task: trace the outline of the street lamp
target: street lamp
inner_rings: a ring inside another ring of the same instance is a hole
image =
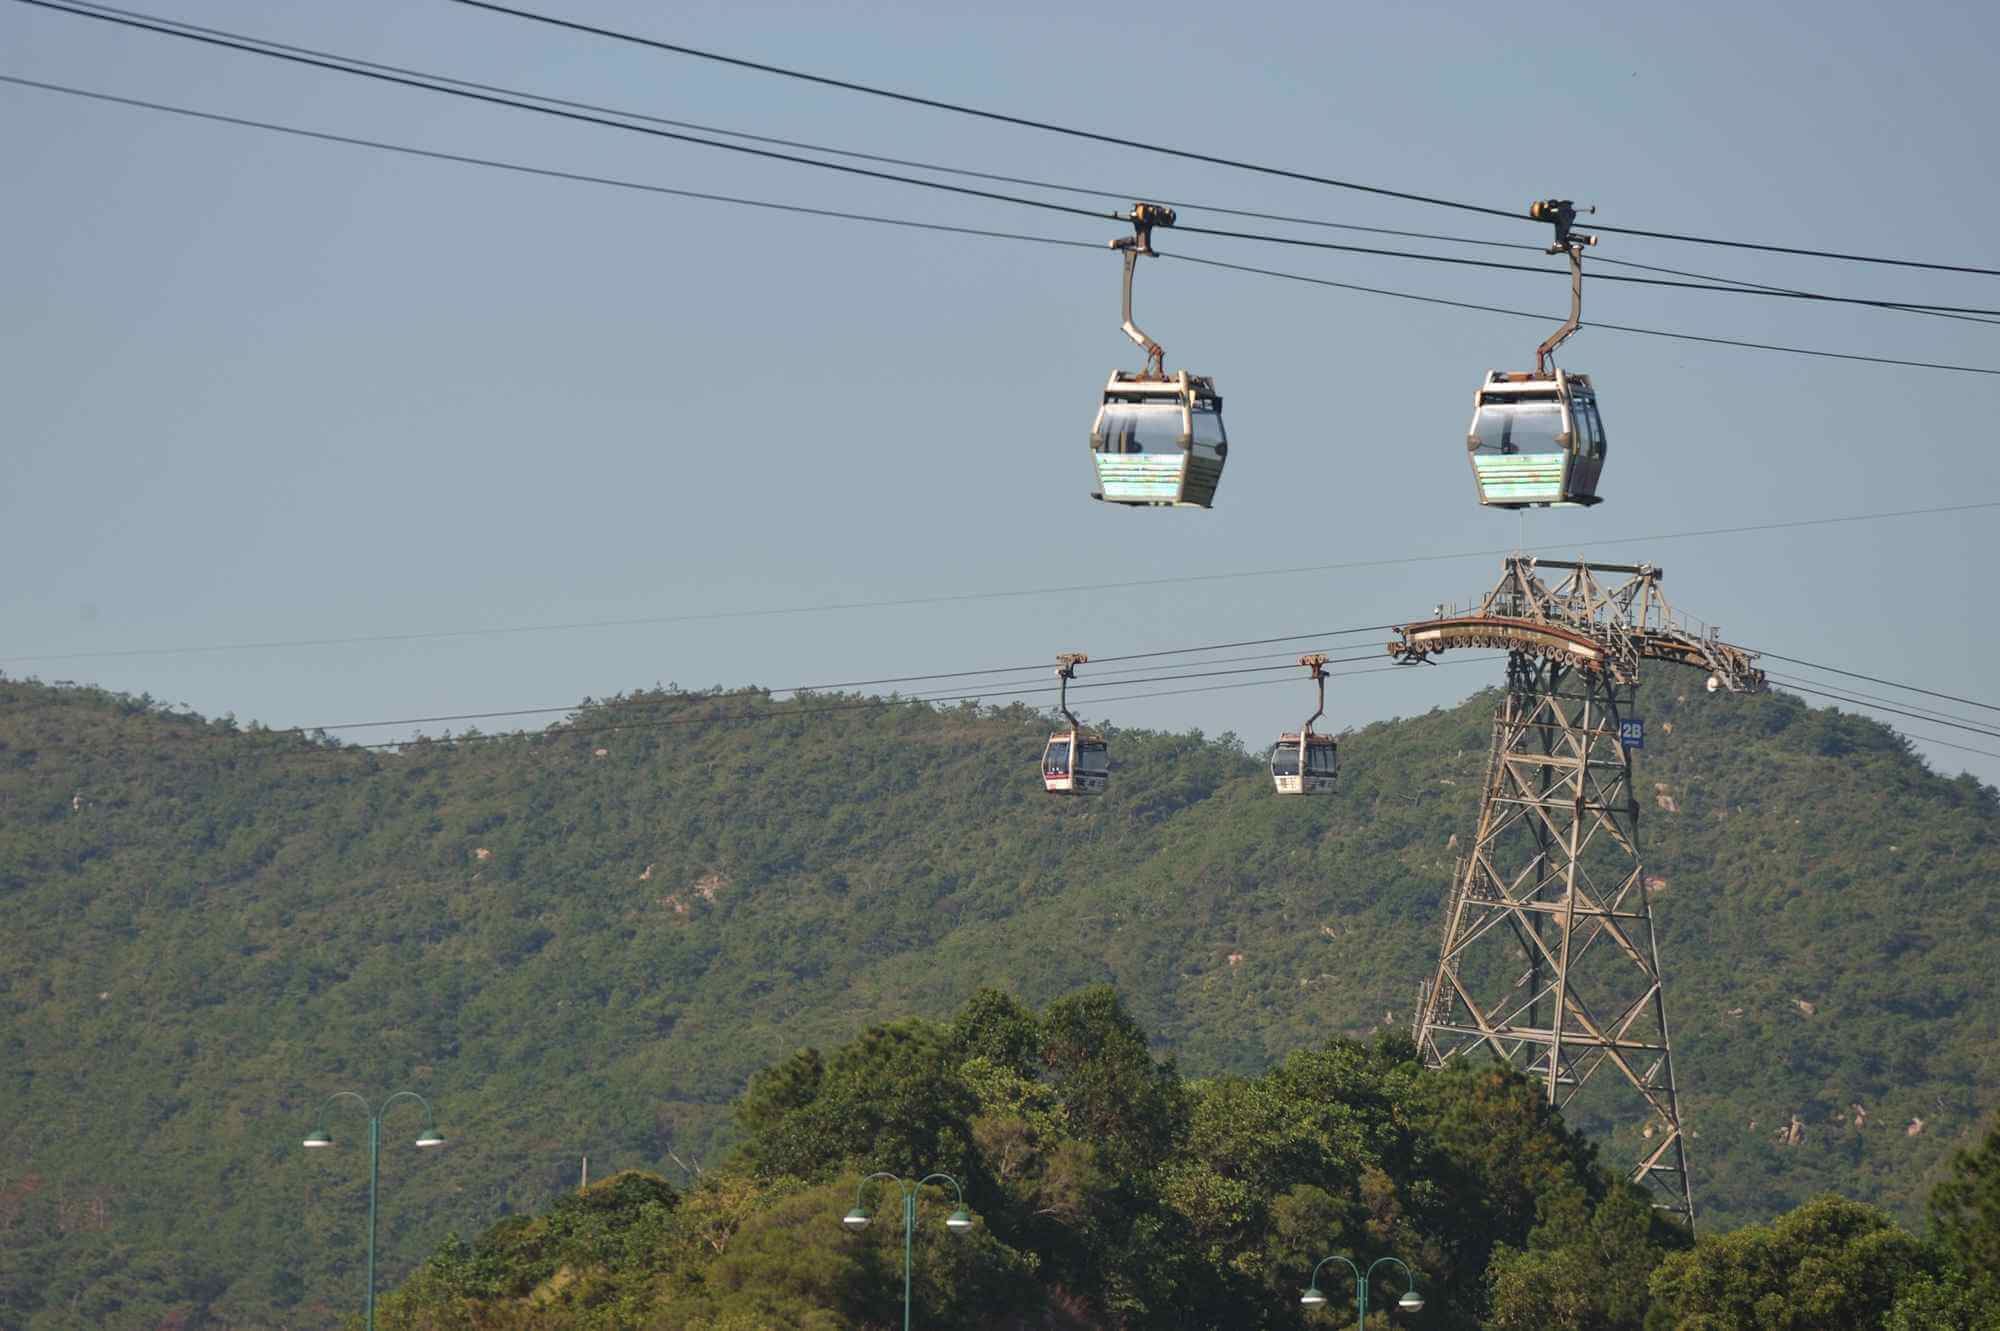
[[[1376,1268],[1388,1262],[1402,1268],[1406,1278],[1406,1290],[1397,1303],[1397,1308],[1407,1313],[1416,1313],[1424,1307],[1424,1300],[1414,1289],[1414,1277],[1405,1263],[1393,1256],[1380,1258],[1371,1264],[1365,1273],[1348,1257],[1337,1255],[1323,1258],[1313,1269],[1308,1288],[1301,1296],[1300,1303],[1312,1309],[1327,1304],[1327,1298],[1318,1286],[1317,1279],[1320,1270],[1330,1262],[1343,1262],[1353,1271],[1357,1284],[1358,1327],[1365,1331],[1369,1284]]]
[[[425,1127],[414,1143],[419,1148],[442,1147],[446,1140],[436,1131],[431,1105],[415,1092],[405,1090],[394,1093],[385,1099],[379,1109],[371,1109],[366,1099],[353,1091],[336,1092],[323,1102],[317,1114],[318,1126],[303,1139],[301,1145],[307,1149],[330,1148],[334,1143],[325,1126],[328,1109],[338,1100],[353,1099],[369,1116],[370,1177],[367,1254],[366,1331],[375,1331],[374,1306],[375,1280],[374,1274],[381,1121],[388,1109],[400,1100],[409,1099],[422,1105],[426,1118]]]
[[[858,1233],[868,1226],[872,1216],[862,1207],[862,1195],[869,1181],[884,1180],[895,1183],[902,1194],[905,1235],[903,1262],[904,1290],[904,1331],[911,1331],[911,1252],[917,1209],[917,1197],[922,1187],[935,1180],[951,1182],[958,1205],[944,1223],[948,1231],[955,1234],[964,1234],[974,1228],[974,1221],[963,1205],[962,1190],[957,1180],[948,1174],[934,1173],[911,1184],[890,1173],[876,1172],[862,1179],[857,1187],[856,1205],[841,1219],[844,1227]]]

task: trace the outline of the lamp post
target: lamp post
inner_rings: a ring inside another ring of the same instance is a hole
[[[1393,1256],[1379,1258],[1369,1266],[1365,1275],[1353,1260],[1340,1255],[1323,1258],[1313,1269],[1308,1288],[1301,1296],[1300,1302],[1307,1307],[1321,1307],[1328,1301],[1316,1282],[1319,1270],[1331,1262],[1343,1262],[1353,1271],[1357,1284],[1358,1327],[1365,1331],[1369,1284],[1376,1268],[1387,1262],[1402,1268],[1406,1279],[1406,1290],[1397,1303],[1397,1309],[1414,1314],[1423,1308],[1424,1301],[1414,1288],[1414,1277],[1405,1263]]]
[[[870,1215],[861,1205],[863,1192],[870,1181],[883,1180],[895,1183],[902,1195],[905,1238],[903,1261],[904,1293],[904,1331],[911,1331],[911,1253],[917,1209],[917,1196],[922,1187],[934,1180],[944,1180],[952,1185],[958,1206],[945,1221],[946,1230],[954,1234],[962,1234],[973,1228],[974,1222],[964,1207],[962,1189],[956,1179],[947,1174],[933,1173],[914,1183],[907,1183],[897,1176],[886,1172],[877,1172],[864,1177],[858,1185],[855,1207],[843,1217],[842,1224],[851,1231],[859,1233],[870,1223]]]
[[[389,1095],[378,1109],[371,1109],[366,1099],[353,1091],[336,1092],[321,1103],[317,1116],[318,1126],[302,1140],[302,1147],[309,1149],[331,1148],[334,1141],[326,1130],[327,1111],[337,1101],[350,1098],[369,1114],[369,1141],[370,1163],[367,1255],[366,1329],[375,1331],[374,1305],[375,1285],[375,1247],[381,1122],[388,1109],[400,1100],[409,1099],[422,1105],[426,1117],[424,1130],[414,1143],[419,1148],[442,1147],[446,1141],[436,1131],[432,1109],[428,1102],[416,1092],[404,1090]]]

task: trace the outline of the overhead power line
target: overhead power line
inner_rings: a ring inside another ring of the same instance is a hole
[[[1530,220],[1522,210],[1500,208],[1278,167],[995,111],[729,55],[484,0],[454,0],[460,4],[555,27],[684,56],[1019,127],[1277,177],[1513,220]],[[1918,269],[2000,276],[2000,268],[1875,256],[1594,223],[1593,230],[1679,242]]]
[[[1046,200],[959,185],[708,138],[624,118],[624,112],[609,117],[517,92],[491,93],[464,82],[424,73],[407,74],[341,55],[261,40],[222,30],[128,16],[131,11],[91,8],[48,0],[16,0],[27,5],[250,54],[492,105],[790,164],[1062,214],[1104,220],[1122,220],[1115,211],[1079,208]],[[1923,313],[2000,318],[2000,309],[1851,297],[1766,286],[1727,286],[1665,278],[1599,273],[1594,280],[1705,292],[1802,300]],[[1176,229],[1193,235],[1553,277],[1566,277],[1565,271],[1542,265],[1515,264],[1182,224]]]
[[[309,139],[531,176],[694,200],[907,229],[1102,252],[1104,247],[1094,242],[840,210],[672,187],[620,178],[564,170],[309,129],[9,75],[0,75],[0,82],[97,101]],[[1990,376],[2000,375],[2000,369],[1807,348],[1593,321],[1584,326],[1629,334],[1819,358]],[[1559,321],[1561,316],[1438,297],[1163,251],[1160,257],[1226,270],[1348,291],[1543,322]]]

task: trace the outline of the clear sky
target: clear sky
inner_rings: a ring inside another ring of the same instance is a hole
[[[1545,325],[1164,262],[1143,266],[1138,313],[1177,365],[1218,378],[1234,450],[1213,512],[1125,511],[1094,504],[1085,436],[1107,372],[1138,363],[1118,329],[1116,256],[787,216],[386,155],[0,86],[7,262],[0,264],[1,670],[98,684],[282,726],[551,705],[657,683],[790,685],[1022,664],[1073,649],[1108,655],[1411,619],[1491,585],[1501,550],[1517,542],[1663,565],[1669,596],[1736,642],[1993,702],[1999,640],[1989,564],[1999,510],[1611,545],[1621,538],[2000,500],[1995,378],[1815,360],[1584,329],[1563,359],[1596,379],[1612,444],[1597,509],[1514,517],[1477,508],[1462,444],[1474,387],[1486,368],[1527,368]],[[911,91],[1364,182],[1511,207],[1554,193],[1597,205],[1612,224],[1997,266],[2000,8],[1964,4],[1602,5],[1505,14],[1489,5],[913,6],[542,0],[549,12]],[[572,35],[436,0],[129,0],[159,14],[393,63],[709,124],[1164,198],[1529,243],[1538,228],[1059,139]],[[324,130],[674,186],[1102,242],[1120,228],[581,126],[200,47],[0,0],[0,72]],[[1867,309],[1595,284],[1586,317],[1753,340],[2000,367],[2000,328]],[[1852,295],[2000,307],[2000,281],[1608,237],[1594,254]],[[1558,312],[1559,279],[1162,234],[1161,248],[1450,298]],[[1085,708],[1112,723],[1236,732],[1258,744],[1309,710],[1304,682]],[[1357,676],[1330,689],[1336,726],[1446,705],[1499,676],[1491,666]],[[735,613],[1399,559],[1424,562],[801,614]],[[160,649],[641,619],[649,624],[241,650]],[[2000,781],[2000,759],[1925,746],[1935,765]],[[2000,742],[1902,720],[1909,730],[2000,752]],[[1238,226],[1189,205],[1183,222]]]

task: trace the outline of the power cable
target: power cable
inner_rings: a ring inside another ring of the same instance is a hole
[[[1514,220],[1530,220],[1525,213],[1276,167],[993,111],[732,56],[482,0],[454,0],[460,4],[555,27],[676,54],[915,105],[1070,137],[1294,180]],[[1882,257],[1596,224],[1594,230],[1679,242],[1928,270],[2000,276],[1999,268]]]
[[[533,94],[494,95],[457,81],[442,81],[428,74],[411,77],[341,55],[269,43],[216,29],[179,26],[125,16],[128,11],[97,10],[49,0],[16,0],[27,5],[222,48],[518,110],[791,164],[1097,220],[1124,220],[1118,212],[1078,208],[1050,201],[947,183],[706,138],[660,127],[518,98]],[[1773,287],[1732,287],[1662,278],[1599,273],[1594,280],[1698,291],[1792,299],[1915,312],[2000,317],[2000,308],[1968,307],[1839,296]],[[1544,266],[1507,263],[1179,224],[1177,229],[1187,234],[1555,277],[1566,276],[1563,271]]]
[[[1105,248],[1094,242],[995,230],[935,222],[929,222],[827,208],[813,208],[804,204],[785,204],[730,194],[711,194],[702,190],[687,190],[610,176],[595,176],[586,172],[571,172],[516,162],[410,146],[344,134],[337,134],[238,116],[234,116],[124,96],[25,78],[11,74],[0,74],[0,81],[28,88],[136,108],[220,124],[227,124],[326,142],[364,148],[468,166],[481,166],[525,176],[535,176],[641,192],[750,208],[855,222],[963,236],[976,236],[990,240],[1014,240],[1028,244],[1101,252]],[[1929,360],[1904,360],[1890,356],[1865,356],[1856,352],[1831,352],[1795,346],[1684,333],[1660,328],[1637,328],[1628,324],[1602,324],[1587,321],[1583,328],[1596,328],[1640,336],[1739,348],[1829,360],[1850,360],[1876,366],[1902,366],[1916,370],[1940,370],[1954,374],[1983,374],[2000,377],[2000,371],[1982,366],[1962,366]],[[1543,323],[1560,321],[1560,314],[1537,314],[1531,310],[1519,310],[1433,296],[1425,296],[1378,286],[1363,286],[1354,282],[1335,282],[1330,278],[1317,278],[1280,270],[1168,252],[1160,252],[1160,257],[1200,266],[1250,274],[1349,292],[1356,292],[1460,310],[1468,310]],[[1954,314],[1940,314],[1939,318],[1967,318]],[[1925,314],[1920,309],[1913,314]]]

